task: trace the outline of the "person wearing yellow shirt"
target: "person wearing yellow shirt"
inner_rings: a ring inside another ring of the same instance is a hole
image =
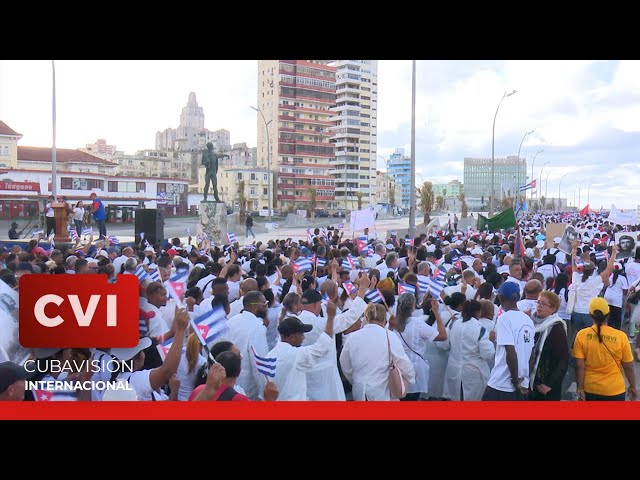
[[[589,311],[594,324],[579,331],[576,336],[573,351],[576,362],[577,393],[579,400],[596,401],[625,401],[625,376],[629,386],[629,399],[634,401],[638,398],[631,347],[626,334],[608,325],[610,307],[604,298],[597,297],[590,300]]]

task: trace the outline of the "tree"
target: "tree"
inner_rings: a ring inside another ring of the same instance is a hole
[[[545,210],[546,208],[547,199],[543,196],[542,196],[540,200],[540,202],[542,210]]]
[[[389,194],[389,204],[391,208],[391,212],[395,211],[394,210],[395,204],[395,186],[392,182],[390,185]]]
[[[361,210],[362,208],[362,200],[363,196],[362,192],[356,192],[357,202],[358,206],[358,210]]]
[[[501,201],[501,206],[502,210],[506,210],[510,208],[513,208],[514,202],[514,197],[504,197]]]
[[[552,197],[550,205],[550,209],[553,211],[555,211],[555,199],[553,198]]]
[[[309,202],[310,218],[315,218],[316,203],[317,190],[316,188],[310,187],[309,187],[307,191],[309,198]]]
[[[427,225],[430,221],[430,215],[433,208],[433,202],[434,198],[432,190],[432,182],[424,182],[422,187],[418,189],[420,196],[420,207],[423,212],[423,222]]]
[[[444,210],[444,197],[442,196],[437,196],[436,201],[436,205],[439,211],[440,210]]]
[[[467,218],[468,214],[468,206],[466,202],[465,195],[465,194],[461,192],[458,197],[462,204],[461,209],[461,217],[463,218]]]
[[[447,194],[447,190],[445,187],[443,190],[443,196],[442,194],[443,198],[445,198],[446,200]]]
[[[238,182],[238,194],[239,208],[239,212],[240,220],[242,221],[246,215],[246,211],[245,206],[246,206],[245,183],[244,179]]]

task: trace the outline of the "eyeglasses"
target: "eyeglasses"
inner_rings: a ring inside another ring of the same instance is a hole
[[[549,308],[554,308],[551,305],[544,303],[540,301],[536,301],[537,305],[545,306]]]
[[[248,303],[251,305],[261,305],[268,306],[269,302],[267,301],[263,302],[252,302]]]

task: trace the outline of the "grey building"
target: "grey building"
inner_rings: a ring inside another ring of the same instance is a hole
[[[527,183],[526,164],[526,158],[520,158],[519,161],[517,156],[508,156],[505,158],[494,158],[494,186],[496,198],[498,201],[505,196],[515,196],[518,188],[518,184],[523,185]],[[484,203],[488,205],[488,200],[491,194],[491,158],[472,158],[466,157],[464,160],[464,190],[466,199],[479,199],[484,198]]]

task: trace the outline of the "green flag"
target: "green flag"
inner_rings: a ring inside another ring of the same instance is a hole
[[[514,209],[510,208],[494,216],[490,219],[479,214],[478,215],[478,219],[477,226],[479,230],[483,230],[487,228],[493,232],[499,231],[501,229],[508,229],[516,226],[516,221]]]

